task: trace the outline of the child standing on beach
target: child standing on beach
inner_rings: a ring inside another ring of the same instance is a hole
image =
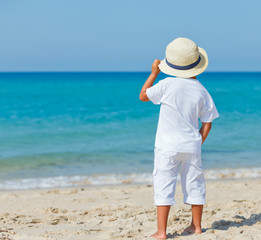
[[[157,207],[157,223],[158,231],[150,237],[157,239],[167,239],[166,235],[167,223],[170,206],[176,204],[174,199],[178,170],[178,166],[181,165],[181,182],[184,199],[184,203],[191,205],[192,211],[192,224],[183,231],[193,233],[201,233],[201,221],[203,206],[205,203],[205,184],[201,159],[201,146],[207,137],[210,131],[212,121],[219,116],[214,103],[209,93],[195,77],[207,69],[208,62],[208,58],[206,53],[203,49],[198,47],[192,40],[185,38],[177,38],[168,45],[166,49],[166,55],[164,61],[155,60],[153,64],[151,73],[141,90],[140,95],[140,100],[145,102],[150,100],[155,104],[161,104],[158,124],[155,142],[153,179],[154,183],[154,203]],[[152,86],[160,71],[176,78],[168,77],[160,81],[156,85]],[[203,124],[199,130],[199,118]]]

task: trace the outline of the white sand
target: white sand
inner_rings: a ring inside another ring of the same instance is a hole
[[[87,187],[82,188],[69,188],[46,190],[0,191],[0,240],[6,240],[10,239],[17,240],[34,240],[65,239],[76,240],[99,239],[103,240],[112,239],[144,239],[156,230],[156,210],[153,204],[153,188],[149,185],[130,185],[126,184],[119,186]],[[176,192],[177,205],[171,208],[168,231],[171,239],[190,239],[210,240],[247,239],[261,240],[261,178],[253,180],[207,181],[207,203],[204,209],[202,226],[205,232],[199,235],[180,236],[181,232],[191,221],[190,207],[182,203],[182,195],[179,183]]]

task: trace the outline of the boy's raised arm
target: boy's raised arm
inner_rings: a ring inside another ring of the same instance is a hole
[[[152,70],[150,75],[144,84],[142,88],[139,96],[140,100],[144,102],[149,101],[149,99],[146,93],[146,89],[152,86],[155,80],[160,72],[160,70],[158,66],[160,64],[160,60],[156,59],[156,61],[155,59],[152,65]]]

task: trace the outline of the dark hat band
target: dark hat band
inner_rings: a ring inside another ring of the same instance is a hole
[[[198,59],[196,62],[195,62],[189,65],[185,66],[179,66],[172,64],[167,61],[167,58],[165,58],[166,63],[169,67],[179,70],[188,70],[193,68],[198,65],[201,59],[200,55]]]

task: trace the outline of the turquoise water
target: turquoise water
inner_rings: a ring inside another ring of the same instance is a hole
[[[153,149],[159,111],[159,107],[149,102],[145,103],[139,101],[139,92],[149,73],[0,73],[0,185],[7,181],[23,179],[50,178],[72,176],[102,176],[110,174],[119,175],[151,173],[153,166]],[[261,73],[204,73],[198,77],[203,85],[208,89],[214,100],[221,117],[213,122],[211,133],[203,147],[203,162],[205,169],[226,169],[261,168]],[[158,79],[165,78],[163,74]]]

